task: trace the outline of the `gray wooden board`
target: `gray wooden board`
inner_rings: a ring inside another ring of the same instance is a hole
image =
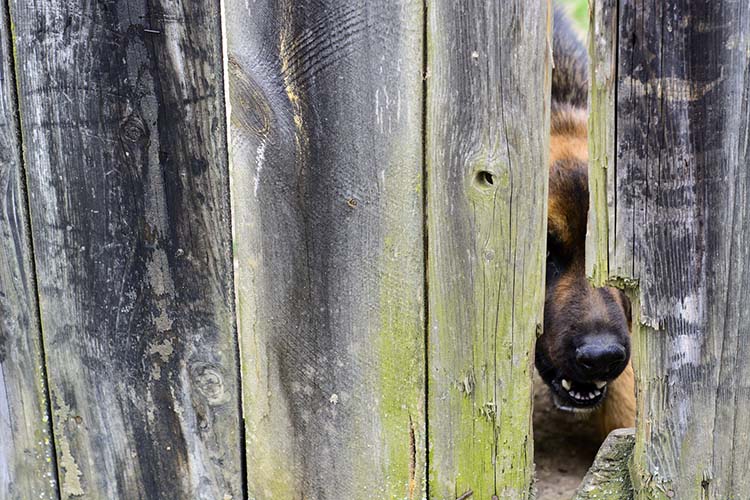
[[[588,43],[589,59],[588,118],[589,175],[590,197],[586,243],[586,266],[587,274],[595,286],[603,286],[609,282],[609,248],[614,246],[615,227],[614,210],[608,212],[607,207],[614,204],[616,185],[614,181],[616,156],[615,151],[615,110],[617,83],[617,70],[618,0],[599,0],[591,4]]]
[[[633,428],[613,430],[602,444],[590,469],[585,476],[572,500],[632,500],[633,492],[629,467],[635,441]]]
[[[53,426],[63,498],[112,499],[242,499],[237,346],[233,316],[232,275],[219,2],[137,1],[107,2],[11,0],[21,119],[42,324],[53,413]]]
[[[531,378],[534,339],[541,326],[543,303],[548,161],[551,19],[549,3],[522,0],[497,2],[440,0],[428,2],[426,126],[429,347],[428,365],[430,468],[430,498],[470,498],[478,500],[529,498],[532,481]]]
[[[225,6],[230,98],[230,153],[239,326],[241,338],[244,412],[246,424],[249,496],[258,499],[314,498],[319,499],[423,498],[425,494],[425,456],[422,165],[422,2],[411,0],[365,1],[229,0]]]
[[[47,399],[47,392],[31,250],[21,154],[20,131],[17,116],[15,84],[12,63],[11,31],[6,3],[0,5],[0,498],[5,500],[46,499],[58,499],[55,464]]]
[[[750,146],[750,8],[745,0],[714,2],[680,0],[660,2],[620,1],[619,32],[617,123],[616,198],[613,202],[615,232],[610,249],[610,276],[638,280],[641,319],[636,320],[634,354],[638,385],[637,439],[634,457],[634,480],[637,498],[722,499],[750,499],[750,342],[750,310],[747,306],[747,293],[750,282]]]

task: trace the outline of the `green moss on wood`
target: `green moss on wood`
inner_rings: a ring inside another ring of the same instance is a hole
[[[633,489],[630,476],[630,470],[629,466],[635,439],[633,429],[620,429],[612,432],[602,445],[590,469],[584,478],[573,499],[574,500],[631,500],[633,496]]]

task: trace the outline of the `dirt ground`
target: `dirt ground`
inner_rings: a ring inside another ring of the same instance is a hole
[[[537,500],[570,500],[592,462],[599,445],[597,436],[590,424],[583,418],[575,414],[559,411],[553,405],[547,387],[535,373],[534,388],[534,412],[533,421],[537,487]]]

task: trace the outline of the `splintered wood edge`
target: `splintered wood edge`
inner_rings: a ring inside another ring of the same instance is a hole
[[[575,495],[572,500],[629,500],[634,498],[632,483],[631,483],[629,466],[635,442],[635,430],[631,428],[613,430],[601,446],[590,469],[584,477]]]

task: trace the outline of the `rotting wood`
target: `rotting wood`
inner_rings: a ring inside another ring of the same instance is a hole
[[[32,256],[21,155],[20,131],[17,116],[15,80],[13,75],[11,33],[6,2],[0,5],[0,498],[5,500],[58,499],[56,471],[47,398],[47,391],[33,269]]]
[[[613,430],[602,445],[590,469],[584,478],[572,500],[630,500],[634,497],[629,468],[634,444],[634,428]]]
[[[53,413],[55,441],[63,498],[242,499],[237,347],[234,321],[221,45],[218,1],[184,3],[130,0],[122,2],[44,1],[11,0],[21,119],[42,324]]]
[[[249,496],[258,499],[314,498],[319,499],[423,498],[425,494],[424,287],[421,134],[422,100],[422,2],[410,0],[257,1],[228,0],[225,11],[230,105],[230,152],[238,310],[242,352],[243,396],[246,426]]]
[[[428,2],[426,140],[429,314],[429,384],[430,497],[435,498],[456,498],[469,489],[476,500],[529,498],[532,484],[531,383],[534,338],[540,327],[543,304],[549,121],[551,14],[548,2],[507,1],[499,2],[454,2],[441,0]]]
[[[744,339],[750,331],[750,311],[744,303],[750,280],[749,150],[750,108],[750,22],[745,1],[707,2],[685,0],[647,3],[620,0],[619,11],[615,174],[608,178],[609,213],[601,213],[601,205],[594,205],[599,217],[611,220],[608,247],[609,281],[638,286],[634,291],[634,365],[637,377],[638,414],[633,469],[634,488],[638,499],[750,499],[750,413],[750,345]]]

